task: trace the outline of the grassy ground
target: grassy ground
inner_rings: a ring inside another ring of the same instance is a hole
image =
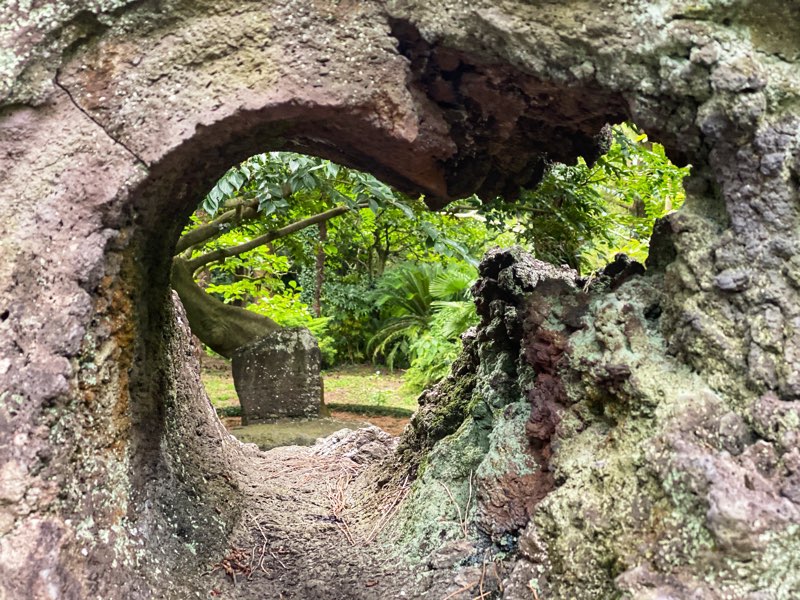
[[[410,416],[417,407],[417,393],[404,390],[402,372],[396,371],[392,373],[382,369],[378,369],[371,365],[349,365],[323,372],[325,402],[332,410],[345,410],[362,414]]]
[[[239,406],[239,400],[234,386],[229,363],[216,359],[214,360],[204,357],[201,374],[202,381],[214,407],[218,409],[233,408]]]
[[[417,394],[403,388],[403,376],[401,371],[389,372],[384,369],[378,369],[371,365],[350,365],[323,372],[325,405],[330,409],[332,417],[343,421],[370,422],[395,435],[399,435],[411,415],[417,407]],[[213,405],[221,415],[234,418],[225,419],[226,425],[233,427],[237,426],[240,407],[231,374],[230,363],[222,359],[205,356],[203,360],[201,375],[204,385]]]

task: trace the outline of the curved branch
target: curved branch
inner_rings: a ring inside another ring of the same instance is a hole
[[[185,308],[192,332],[204,343],[223,356],[230,358],[237,349],[281,328],[273,320],[242,308],[226,304],[208,294],[196,284],[185,260],[175,257],[173,261],[171,277],[172,287],[178,294]]]
[[[235,221],[240,222],[257,216],[258,202],[254,201],[244,203],[237,205],[231,210],[227,211],[212,221],[188,232],[179,238],[174,251],[174,255],[178,255],[185,250],[191,247],[214,237],[222,233],[222,226],[228,223]]]
[[[226,248],[221,248],[197,257],[186,262],[187,267],[193,272],[209,263],[239,255],[281,238],[285,237],[313,225],[329,220],[352,210],[349,206],[339,206],[293,223],[278,229],[272,230],[243,244]]]

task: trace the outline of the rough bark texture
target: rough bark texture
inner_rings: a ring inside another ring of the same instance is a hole
[[[315,273],[315,284],[313,296],[312,311],[317,318],[322,316],[322,307],[321,302],[322,292],[325,280],[325,272],[326,254],[325,245],[327,241],[327,226],[324,222],[319,224],[318,229],[319,239],[316,250]]]
[[[488,553],[505,552],[515,566],[503,592],[508,598],[550,597],[715,597],[790,598],[800,594],[797,565],[800,396],[800,261],[798,225],[800,58],[796,1],[568,3],[485,0],[450,2],[293,0],[289,2],[55,1],[29,6],[7,1],[0,12],[0,417],[0,595],[11,598],[55,592],[66,598],[188,597],[205,568],[220,558],[236,517],[235,501],[245,451],[222,436],[191,372],[184,369],[181,337],[167,293],[172,249],[193,203],[230,164],[268,148],[309,151],[369,170],[408,191],[425,191],[434,206],[475,189],[487,197],[537,180],[545,157],[567,161],[597,154],[595,139],[605,122],[630,117],[666,146],[673,159],[694,164],[686,207],[659,226],[647,274],[586,289],[564,270],[541,267],[514,253],[487,258],[479,295],[483,324],[458,367],[463,377],[432,391],[403,446],[404,455],[422,474],[392,531],[420,562],[420,570],[475,556],[473,542],[440,549],[442,539],[459,535],[445,486],[463,509],[472,485],[469,538]]]
[[[191,272],[182,258],[174,258],[172,263],[171,286],[178,294],[185,309],[193,332],[200,341],[222,356],[232,358],[237,350],[279,330],[279,326],[273,320],[245,309],[224,303],[205,292],[194,280]]]

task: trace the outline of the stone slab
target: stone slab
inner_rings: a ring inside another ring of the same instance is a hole
[[[265,336],[235,352],[231,362],[235,387],[242,407],[242,423],[246,424],[284,417],[312,417],[320,415],[323,397],[323,389],[320,371],[321,356],[317,341],[306,328],[285,328]]]

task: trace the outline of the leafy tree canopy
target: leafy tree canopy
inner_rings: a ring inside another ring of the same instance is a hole
[[[553,164],[538,187],[522,191],[516,203],[499,200],[484,205],[475,197],[454,203],[439,213],[429,212],[422,198],[409,198],[369,175],[322,159],[292,153],[274,152],[258,155],[230,169],[207,194],[177,246],[182,258],[207,292],[226,302],[269,317],[279,325],[306,325],[317,334],[328,362],[374,359],[411,365],[410,378],[422,386],[442,375],[457,351],[459,334],[475,319],[474,308],[464,294],[475,275],[476,260],[492,245],[522,244],[540,259],[571,266],[587,273],[603,266],[621,251],[642,262],[646,259],[653,221],[680,207],[684,200],[682,181],[690,167],[679,168],[670,163],[661,145],[649,142],[646,135],[630,124],[613,127],[611,149],[590,167],[580,158],[574,166]]]
[[[366,344],[377,326],[379,314],[372,296],[375,284],[390,264],[406,260],[425,263],[444,262],[476,264],[476,259],[500,233],[488,231],[480,219],[429,211],[421,198],[408,198],[369,175],[325,160],[291,153],[274,152],[253,157],[229,170],[207,195],[177,244],[180,258],[208,292],[227,302],[268,317],[281,326],[304,325],[321,335],[326,329],[330,335],[322,336],[323,350],[340,351],[352,361],[366,358]],[[325,316],[309,309],[312,304],[326,304]]]
[[[685,199],[682,180],[689,172],[690,166],[678,168],[668,160],[662,145],[649,142],[647,136],[632,125],[625,124],[612,127],[612,143],[609,150],[591,168],[580,158],[574,166],[553,164],[539,186],[532,190],[523,190],[518,202],[510,203],[499,200],[479,209],[493,228],[507,230],[510,225],[538,258],[557,264],[566,264],[585,273],[599,269],[612,260],[615,254],[624,253],[641,262],[646,260],[654,222],[682,205]]]

